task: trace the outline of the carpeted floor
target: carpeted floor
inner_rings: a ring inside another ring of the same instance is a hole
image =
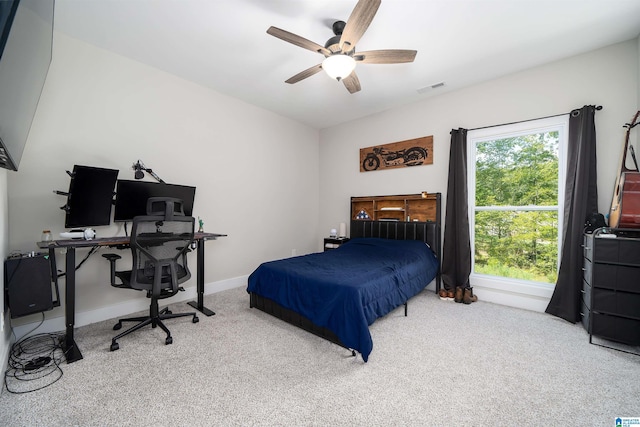
[[[41,390],[23,394],[10,394],[5,387],[0,396],[0,425],[5,426],[450,426],[458,425],[479,426],[511,425],[526,426],[615,426],[615,417],[640,417],[640,357],[589,344],[585,329],[552,316],[481,302],[468,305],[440,301],[434,293],[425,291],[410,301],[408,318],[402,307],[371,325],[374,348],[367,364],[350,352],[249,307],[246,290],[238,288],[206,296],[205,305],[218,313],[211,317],[201,316],[198,325],[185,318],[169,322],[175,343],[166,346],[160,329],[145,329],[120,340],[120,351],[109,352],[113,321],[98,323],[77,329],[76,339],[85,359],[72,364],[61,363],[62,378]],[[58,371],[54,368],[51,375],[35,382],[10,380],[10,386],[22,391],[53,378]],[[174,312],[191,310],[185,303],[171,305]]]

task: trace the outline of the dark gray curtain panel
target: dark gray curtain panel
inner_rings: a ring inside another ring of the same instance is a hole
[[[451,131],[451,140],[446,208],[442,264],[442,279],[446,290],[454,290],[456,286],[469,287],[469,277],[471,270],[471,253],[469,232],[467,174],[467,130],[460,128]]]
[[[598,211],[597,200],[596,134],[595,123],[595,111],[600,108],[593,106],[585,106],[580,109],[573,110],[570,114],[569,125],[567,171],[564,204],[564,222],[561,252],[561,262],[555,289],[545,312],[574,323],[580,321],[580,303],[582,284],[583,251],[582,247],[584,226],[587,215]]]

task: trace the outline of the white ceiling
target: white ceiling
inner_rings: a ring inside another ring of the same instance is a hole
[[[413,49],[419,51],[414,63],[389,65],[359,64],[356,70],[363,90],[352,95],[340,84],[321,72],[293,85],[283,83],[291,76],[321,62],[322,56],[266,34],[267,27],[274,25],[322,45],[332,36],[331,24],[337,20],[347,20],[358,0],[56,0],[56,30],[82,40],[320,129],[490,79],[637,37],[640,32],[640,0],[383,0],[373,22],[359,42],[356,51],[383,49]],[[441,81],[446,85],[436,89],[429,88]]]

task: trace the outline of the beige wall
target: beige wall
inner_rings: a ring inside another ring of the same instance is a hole
[[[291,256],[293,248],[299,255],[317,249],[319,172],[318,167],[318,131],[278,115],[209,90],[168,74],[56,33],[53,60],[19,171],[8,173],[9,249],[24,251],[34,250],[43,229],[51,229],[55,237],[64,229],[64,197],[53,194],[53,190],[67,191],[70,179],[65,172],[76,164],[120,169],[119,179],[133,179],[132,164],[140,158],[166,182],[197,186],[194,216],[202,217],[206,231],[224,233],[229,236],[206,244],[206,282],[208,292],[224,282],[243,283],[243,279],[262,261]],[[108,286],[108,264],[97,252],[77,273],[77,299],[78,325],[112,316],[117,312],[146,307],[147,303],[141,293],[121,291]],[[96,227],[97,234],[104,237],[124,233],[120,226]],[[62,307],[46,313],[48,319],[63,316]],[[85,317],[82,313],[101,309],[97,317]],[[64,269],[64,258],[61,253],[57,255],[59,268]],[[79,249],[76,256],[79,262],[88,251]],[[132,299],[140,300],[138,305],[121,305]],[[193,288],[196,282],[193,278],[186,287]],[[35,321],[32,315],[19,321]]]
[[[349,219],[349,196],[416,193],[423,190],[443,193],[443,203],[446,198],[448,162],[451,129],[461,127],[468,129],[564,113],[587,104],[603,105],[603,110],[596,114],[599,197],[600,212],[608,212],[624,134],[623,124],[629,120],[638,105],[638,42],[636,39],[449,93],[321,131],[320,156],[320,199],[321,213],[319,229],[325,234],[338,223]],[[359,168],[359,148],[419,137],[434,135],[434,165],[360,173]]]

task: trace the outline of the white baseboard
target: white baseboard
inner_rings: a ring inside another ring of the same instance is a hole
[[[481,300],[499,304],[539,312],[544,312],[553,294],[554,286],[548,284],[482,275],[472,273],[469,279],[475,295]]]
[[[0,316],[3,316],[3,328],[0,332],[0,362],[4,368],[8,366],[10,350],[12,344],[12,340],[10,327],[7,326],[10,325],[8,320],[9,316],[8,311]]]
[[[82,312],[76,312],[75,317],[75,327],[79,327],[98,322],[114,318],[126,316],[136,312],[147,310],[149,306],[148,300],[141,298],[125,302]],[[246,286],[247,284],[248,275],[205,284],[205,295],[213,294],[219,292],[230,289]],[[45,320],[42,325],[38,327],[35,333],[50,333],[66,330],[64,315],[57,317]],[[197,298],[196,288],[193,286],[186,289],[171,299],[171,302],[178,302],[194,300]],[[35,322],[14,327],[14,332],[16,337],[21,337],[37,326],[38,322]]]
[[[543,296],[528,295],[489,288],[476,285],[473,288],[473,293],[477,296],[479,300],[498,304],[518,308],[544,313],[546,308],[551,298]]]

